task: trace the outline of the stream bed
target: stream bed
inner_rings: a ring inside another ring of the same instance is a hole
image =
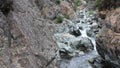
[[[92,11],[86,9],[82,9],[84,10],[78,11],[75,13],[75,18],[72,20],[64,19],[63,23],[58,25],[58,27],[56,27],[56,30],[54,35],[56,39],[57,44],[59,49],[58,49],[56,57],[58,60],[59,64],[59,68],[92,68],[92,67],[88,61],[94,58],[99,56],[96,50],[96,45],[95,40],[96,36],[99,31],[98,21],[97,23],[95,16],[94,17],[95,13],[96,12]]]

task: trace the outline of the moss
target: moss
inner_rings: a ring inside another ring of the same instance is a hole
[[[57,16],[55,20],[56,25],[58,23],[62,23],[63,22],[63,18],[61,16]]]

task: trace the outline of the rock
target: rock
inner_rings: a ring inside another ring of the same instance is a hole
[[[119,50],[119,45],[120,43],[119,42],[120,38],[119,40],[120,37],[116,35],[118,34],[116,33],[111,30],[107,28],[103,28],[103,30],[101,32],[103,33],[99,34],[99,37],[101,38],[97,38],[96,42],[97,46],[96,47],[98,52],[103,59],[105,59],[105,63],[106,62],[110,63],[114,65],[114,64],[118,66],[119,68],[119,59],[118,61],[119,58],[118,57],[120,48]],[[116,66],[115,68],[117,68]]]
[[[91,30],[86,30],[86,32],[87,36],[91,37],[95,37],[95,36],[94,32],[90,29]]]
[[[81,39],[79,44],[81,45],[77,47],[81,49],[80,50],[86,51],[89,50],[94,50],[94,46],[90,39],[88,38],[82,37],[82,39]]]
[[[0,29],[3,29],[4,33],[3,34],[5,35],[1,36],[0,34],[0,59],[1,57],[0,64],[0,68],[56,68],[56,62],[55,60],[49,65],[47,67],[45,66],[51,58],[55,56],[55,51],[57,48],[54,38],[52,35],[52,33],[50,30],[51,27],[55,27],[51,24],[50,24],[48,20],[41,18],[40,12],[41,12],[34,1],[35,0],[13,0],[13,3],[9,6],[13,6],[12,7],[8,13],[7,11],[7,15],[2,12],[1,13],[1,8],[0,11]],[[7,2],[9,1],[4,0]],[[1,3],[2,0],[0,0]],[[3,3],[2,3],[3,5],[5,4]]]
[[[59,48],[63,48],[70,52],[73,52],[74,50],[70,45],[71,42],[69,41],[75,38],[73,35],[66,33],[64,34],[60,33],[62,34],[55,34],[55,37],[58,42],[57,43],[57,44]]]
[[[112,13],[108,13],[110,14],[106,17],[106,21],[108,21],[107,25],[108,24],[112,25],[111,26],[111,29],[112,27],[114,31],[115,29],[115,32],[120,33],[120,15],[119,11],[120,13],[120,8],[117,9],[110,12]]]
[[[70,55],[70,52],[63,48],[59,50],[60,57],[63,59],[71,59],[73,56]]]
[[[71,4],[66,1],[61,1],[60,5],[62,14],[65,15],[67,14],[67,16],[68,14],[71,19],[74,17],[74,12],[73,7],[70,5]]]
[[[96,47],[99,54],[104,60],[105,64],[109,67],[111,67],[112,64],[113,67],[111,68],[120,68],[120,56],[119,58],[120,52],[120,44],[119,46],[120,42],[120,34],[118,28],[119,30],[119,24],[120,24],[119,20],[118,20],[120,16],[118,16],[120,13],[119,11],[118,13],[119,8],[115,10],[114,9],[112,14],[111,12],[109,15],[109,13],[105,16],[108,16],[106,18],[106,22],[104,22],[105,24],[103,28],[101,30],[98,35],[99,35],[96,40],[96,45],[97,43]],[[110,24],[110,26],[107,25]]]
[[[51,19],[52,20],[56,18],[60,10],[60,8],[58,6],[54,5],[52,6],[50,6],[43,8],[43,14],[44,12],[43,16],[44,14],[46,19]]]
[[[93,68],[103,68],[102,61],[103,59],[100,57],[97,57],[93,58],[87,61],[90,63]]]
[[[81,33],[79,29],[76,30],[74,29],[70,31],[70,34],[75,35],[73,36],[77,37],[81,35]]]
[[[72,39],[70,43],[71,43],[70,46],[76,50],[85,51],[83,52],[87,51],[95,49],[94,48],[93,44],[90,39],[85,37],[81,37],[80,39],[75,38],[77,39]]]
[[[86,52],[94,49],[94,48],[93,44],[89,38],[83,37],[77,38],[72,35],[68,34],[64,34],[66,33],[62,34],[55,34],[55,37],[57,41],[57,44],[60,49],[64,49],[69,52],[73,54],[77,51],[75,50],[79,50],[78,54],[81,50],[82,51]]]
[[[2,35],[3,37],[4,33],[4,32],[1,28],[0,31],[0,35]]]

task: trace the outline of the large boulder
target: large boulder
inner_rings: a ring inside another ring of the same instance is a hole
[[[114,12],[106,15],[108,15],[106,19],[105,26],[103,26],[103,27],[99,33],[97,39],[96,38],[96,43],[97,45],[96,46],[97,50],[100,55],[104,60],[104,61],[108,66],[112,66],[110,65],[114,66],[111,68],[120,68],[120,56],[119,58],[120,54],[120,31],[119,33],[120,28],[119,23],[120,25],[120,8],[117,9],[111,12]]]
[[[67,15],[71,18],[75,17],[74,16],[74,10],[72,6],[69,2],[65,1],[61,1],[60,5],[62,14],[65,15]]]

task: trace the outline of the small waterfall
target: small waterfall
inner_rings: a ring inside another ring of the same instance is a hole
[[[56,28],[56,33],[54,35],[56,39],[57,44],[59,48],[58,52],[57,53],[57,58],[59,55],[60,63],[60,68],[92,68],[90,64],[88,63],[88,59],[89,60],[98,56],[96,49],[95,37],[97,33],[99,30],[97,22],[94,19],[93,21],[94,17],[94,13],[95,13],[94,11],[92,15],[91,15],[87,9],[82,9],[84,10],[78,11],[75,13],[76,18],[73,20],[72,21],[70,20],[65,19],[63,23]],[[71,59],[67,59],[68,57],[72,57]]]

